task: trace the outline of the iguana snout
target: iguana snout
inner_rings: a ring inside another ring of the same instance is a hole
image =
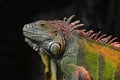
[[[45,25],[45,23],[43,24],[40,20],[39,22],[35,22],[28,24],[26,24],[23,28],[23,34],[25,37],[38,42],[41,42],[52,39],[52,35],[51,37],[52,31],[48,31],[48,29]]]

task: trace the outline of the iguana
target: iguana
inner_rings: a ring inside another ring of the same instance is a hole
[[[79,28],[85,24],[81,24],[79,20],[72,22],[70,21],[73,19],[74,15],[73,15],[68,18],[64,18],[64,20],[41,20],[33,22],[34,23],[26,24],[23,28],[23,34],[25,37],[25,41],[37,51],[38,51],[41,57],[43,62],[45,65],[45,70],[46,80],[120,80],[120,43],[114,41],[118,38],[112,38],[112,36],[108,36],[104,34],[102,36],[101,31],[96,33],[94,31],[90,30],[91,31],[86,31],[85,29],[81,29]]]

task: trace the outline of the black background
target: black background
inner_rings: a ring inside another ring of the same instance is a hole
[[[36,20],[43,19],[51,20],[56,19],[62,19],[65,17],[69,17],[69,16],[74,14],[76,15],[75,19],[78,19],[85,23],[85,27],[87,30],[92,29],[97,33],[100,29],[101,30],[109,35],[111,35],[119,37],[120,35],[120,4],[120,0],[58,0],[9,0],[0,0],[0,49],[0,80],[43,80],[43,76],[44,66],[39,55],[30,47],[24,42],[24,38],[22,35],[22,29],[24,25],[24,24],[32,22]]]

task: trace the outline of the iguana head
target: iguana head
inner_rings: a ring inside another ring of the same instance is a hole
[[[40,21],[35,22],[28,24],[25,25],[23,29],[23,33],[25,37],[25,41],[37,51],[37,50],[42,49],[49,55],[51,56],[53,54],[59,54],[61,50],[62,40],[61,36],[60,35],[59,31],[56,27],[53,22],[49,21],[40,20]],[[58,40],[56,39],[59,38]]]
[[[72,23],[70,23],[71,19],[75,16],[74,15],[72,16],[66,20],[66,18],[62,21],[63,20],[58,20],[48,21],[42,20],[38,21],[28,24],[26,24],[23,28],[23,34],[25,37],[25,41],[37,51],[37,50],[41,49],[45,51],[49,56],[55,56],[56,58],[56,54],[58,59],[58,56],[62,55],[62,54],[64,51],[67,43],[71,34],[72,29],[71,27],[73,26],[77,27],[77,26],[81,26],[84,24],[80,24],[76,26],[75,26],[78,22],[79,24],[79,21],[76,21]]]

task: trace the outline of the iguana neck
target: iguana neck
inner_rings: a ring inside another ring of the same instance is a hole
[[[68,56],[72,57],[73,56],[77,56],[79,49],[79,45],[78,44],[79,36],[78,38],[79,35],[74,31],[73,31],[71,36],[68,42],[70,44],[67,44],[63,57]],[[76,58],[76,60],[77,60],[77,59]]]

